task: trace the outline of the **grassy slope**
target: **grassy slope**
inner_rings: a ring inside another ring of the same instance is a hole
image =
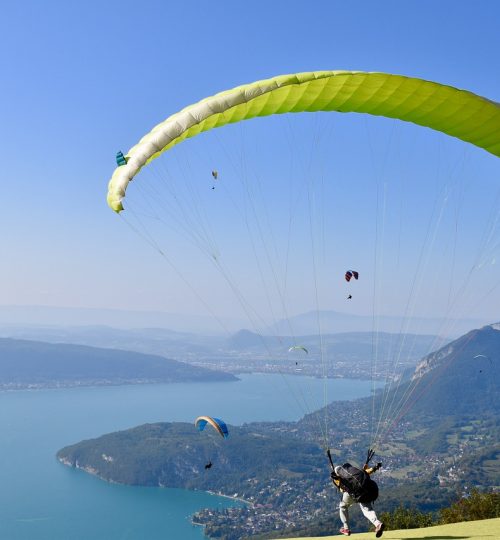
[[[500,540],[500,518],[495,519],[457,523],[426,528],[402,530],[398,531],[388,531],[383,534],[382,539],[387,539],[397,540],[401,539],[412,540]],[[349,538],[353,540],[358,540],[371,539],[375,538],[375,533],[368,533],[352,534]],[[320,540],[348,538],[341,535],[333,535],[335,536],[323,537]],[[300,540],[312,540],[312,537],[308,538],[303,538]]]

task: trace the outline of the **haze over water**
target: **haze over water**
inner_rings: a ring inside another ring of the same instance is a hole
[[[88,438],[150,422],[167,421],[192,421],[198,414],[209,414],[222,417],[230,424],[236,425],[257,420],[296,420],[303,415],[289,391],[299,383],[319,405],[323,390],[322,380],[293,377],[287,384],[281,375],[244,375],[238,383],[223,383],[148,385],[7,392],[0,393],[0,428],[2,435],[0,467],[0,537],[9,540],[106,540],[120,540],[140,537],[149,540],[170,538],[203,539],[202,529],[191,525],[190,516],[200,508],[233,505],[233,501],[205,493],[174,489],[146,488],[108,484],[83,472],[67,468],[56,461],[55,454],[62,447]],[[331,399],[350,399],[369,395],[371,381],[328,380],[328,391]]]

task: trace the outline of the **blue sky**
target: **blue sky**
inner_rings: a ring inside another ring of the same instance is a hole
[[[154,125],[181,108],[215,92],[277,74],[328,69],[348,69],[397,73],[443,82],[500,101],[499,37],[500,5],[497,1],[263,2],[127,2],[28,2],[4,4],[0,21],[0,142],[4,152],[0,182],[0,219],[2,262],[0,269],[0,304],[90,307],[204,313],[196,294],[226,318],[241,311],[223,283],[177,238],[166,247],[190,287],[106,207],[105,194],[117,149],[126,150]],[[447,185],[445,179],[433,186],[421,180],[460,168],[451,196],[451,211],[442,218],[449,228],[435,234],[449,263],[454,215],[460,215],[460,230],[475,231],[476,237],[464,237],[462,251],[472,250],[473,242],[490,226],[488,201],[494,201],[500,168],[496,159],[476,149],[464,150],[463,143],[447,142],[426,130],[394,126],[384,120],[349,119],[331,120],[291,119],[301,149],[309,143],[300,139],[303,130],[333,129],[338,149],[335,174],[346,179],[329,193],[337,198],[351,197],[355,185],[356,204],[362,211],[349,228],[349,238],[327,262],[321,290],[321,307],[370,314],[377,293],[379,311],[391,314],[405,312],[408,297],[394,285],[383,283],[375,294],[373,273],[386,276],[397,255],[389,248],[386,261],[374,263],[374,241],[365,234],[375,226],[374,184],[364,184],[369,171],[374,178],[406,166],[406,159],[391,156],[409,154],[414,143],[419,153],[407,170],[408,186],[422,185],[422,190],[408,188],[403,219],[391,211],[404,203],[396,184],[389,183],[386,192],[387,211],[378,226],[386,225],[385,242],[394,246],[398,233],[404,229],[407,251],[418,251],[416,216],[411,213],[435,198],[442,206]],[[236,130],[203,139],[179,151],[180,159],[188,160],[191,147],[217,157],[216,167],[228,168],[220,149],[243,137],[248,159],[255,159],[266,173],[277,175],[284,166],[268,149],[272,141],[282,150],[288,120]],[[372,277],[359,287],[360,302],[347,306],[339,303],[345,291],[328,291],[328,272],[343,272],[348,264],[358,264]],[[290,275],[292,313],[315,308],[313,286],[300,284],[303,260],[310,261],[304,237],[297,236],[297,282]],[[261,314],[269,312],[262,287],[242,258],[233,268]],[[471,297],[484,298],[482,316],[495,319],[495,296],[486,294],[494,285],[494,271],[470,291]],[[227,256],[245,250],[223,220],[217,223],[227,235],[220,240]],[[401,151],[391,145],[389,167],[383,162],[388,140],[395,131],[405,133],[406,145]],[[440,297],[441,309],[448,294],[437,282],[421,285],[421,296]],[[277,181],[266,196],[277,215],[283,195],[282,183]],[[338,228],[353,218],[340,204],[330,226]],[[453,268],[466,274],[472,261],[453,254]],[[334,167],[328,148],[324,148],[316,166]],[[433,314],[432,301],[414,309],[427,317]],[[469,178],[480,176],[482,195],[467,183]],[[494,243],[482,254],[494,265]],[[410,257],[401,271],[408,274],[417,262]],[[445,147],[446,159],[434,148]],[[411,286],[411,278],[401,282],[401,287]],[[208,157],[194,167],[206,167]]]

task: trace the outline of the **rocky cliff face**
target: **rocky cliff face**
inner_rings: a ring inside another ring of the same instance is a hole
[[[417,363],[413,377],[412,375],[412,380],[418,379],[436,367],[442,360],[446,358],[450,355],[455,351],[455,347],[452,345],[447,345],[441,349],[424,357],[421,361]]]
[[[474,414],[480,416],[500,412],[500,401],[498,397],[500,390],[500,372],[497,368],[500,361],[500,324],[496,323],[472,331],[423,358],[418,364],[411,381],[400,392],[410,393],[414,402],[413,411],[419,414],[461,415]]]
[[[500,323],[495,323],[470,332],[436,351],[424,357],[417,365],[412,380],[420,379],[426,374],[448,362],[453,362],[456,357],[470,357],[471,363],[476,355],[488,358],[491,362],[500,361]]]

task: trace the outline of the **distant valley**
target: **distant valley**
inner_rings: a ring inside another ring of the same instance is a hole
[[[95,347],[133,351],[140,353],[157,355],[200,367],[232,373],[284,373],[306,375],[317,377],[348,378],[366,379],[373,377],[383,381],[390,376],[398,376],[408,369],[412,370],[419,359],[443,345],[443,341],[432,335],[402,335],[385,333],[357,332],[321,335],[321,340],[318,335],[276,336],[261,335],[247,330],[241,330],[230,336],[209,336],[176,332],[161,328],[123,329],[98,326],[53,327],[49,326],[21,327],[0,327],[0,336],[56,343],[77,344]],[[299,344],[306,348],[308,353],[296,350],[289,353],[289,347]]]

